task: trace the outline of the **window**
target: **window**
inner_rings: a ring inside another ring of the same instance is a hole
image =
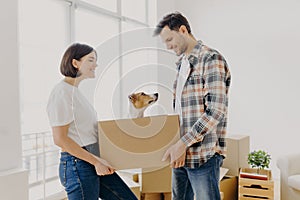
[[[82,92],[88,99],[93,105],[96,102],[100,102],[98,109],[96,109],[98,114],[101,119],[104,117],[112,119],[111,111],[107,105],[109,105],[111,101],[111,93],[114,89],[109,87],[119,79],[120,74],[118,62],[108,68],[110,69],[105,71],[107,72],[104,78],[102,75],[100,78],[100,71],[107,67],[108,62],[112,59],[117,55],[119,46],[118,44],[118,40],[110,42],[112,37],[116,36],[119,32],[119,20],[84,8],[78,8],[75,12],[75,40],[78,42],[82,42],[87,43],[91,45],[97,50],[98,58],[98,66],[96,70],[97,78],[92,80],[91,79],[83,82],[79,85]],[[96,86],[98,81],[100,81],[99,88],[100,90],[96,91]],[[95,100],[95,97],[98,97],[98,92],[100,96]],[[107,47],[103,48],[105,45],[109,45]],[[104,79],[108,76],[107,80]],[[103,85],[105,87],[100,87]],[[101,109],[101,111],[97,110]]]
[[[20,68],[22,108],[22,132],[30,132],[43,131],[48,129],[48,122],[45,110],[45,104],[54,83],[58,81],[61,77],[58,72],[60,59],[63,51],[68,43],[68,39],[67,35],[68,31],[66,28],[68,22],[65,16],[68,11],[68,4],[50,0],[29,0],[25,1],[20,1],[20,24],[19,30],[20,42]],[[54,11],[56,15],[52,15]],[[41,8],[39,9],[32,9],[34,8]]]
[[[83,2],[86,2],[92,5],[103,8],[104,9],[111,10],[109,11],[117,12],[117,0],[83,0]]]
[[[130,18],[134,19],[138,21],[146,23],[146,13],[147,15],[146,8],[146,0],[123,0],[121,1],[122,11],[122,15],[123,15]]]
[[[128,92],[133,90],[132,80],[122,79],[138,67],[139,81],[154,81],[158,75],[154,66],[150,69],[139,67],[148,64],[150,57],[153,63],[156,58],[154,53],[146,49],[124,53],[129,48],[136,48],[140,42],[144,42],[149,25],[146,20],[154,17],[152,12],[151,17],[147,16],[149,4],[147,0],[128,0],[124,1],[110,0],[28,0],[19,2],[20,71],[21,111],[23,154],[23,166],[29,170],[29,199],[44,199],[49,196],[58,199],[65,195],[58,179],[59,148],[54,146],[46,112],[46,106],[49,95],[55,84],[63,78],[59,72],[60,61],[63,53],[69,44],[75,42],[87,43],[96,48],[98,55],[97,79],[83,82],[79,87],[95,107],[99,120],[124,117],[127,107],[127,98]],[[132,12],[133,4],[139,7],[138,12]],[[137,38],[132,38],[135,34],[139,34]],[[120,103],[119,99],[124,99],[124,103]],[[151,0],[151,4],[156,2]],[[131,39],[134,43],[130,44]]]
[[[20,62],[20,77],[21,99],[21,120],[23,155],[23,160],[24,168],[29,169],[29,193],[30,199],[40,199],[57,193],[63,190],[57,178],[57,169],[59,149],[53,145],[51,133],[49,131],[48,119],[45,111],[47,99],[54,83],[58,82],[61,77],[58,72],[59,66],[59,61],[63,51],[68,43],[68,32],[67,28],[68,20],[66,17],[69,10],[69,3],[50,0],[28,0],[26,1],[19,1],[19,12]]]

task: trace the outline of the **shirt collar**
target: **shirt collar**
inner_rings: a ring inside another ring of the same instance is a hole
[[[188,61],[190,62],[191,66],[192,67],[196,66],[199,62],[199,57],[198,59],[199,53],[203,44],[202,45],[202,41],[199,40],[191,52],[188,56]],[[180,65],[182,60],[184,56],[183,54],[182,54],[176,63],[177,67],[177,69],[180,69]]]

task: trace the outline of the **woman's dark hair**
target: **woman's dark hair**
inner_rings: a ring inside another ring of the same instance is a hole
[[[155,36],[159,35],[164,27],[167,26],[172,30],[178,31],[180,27],[180,26],[184,25],[186,28],[189,34],[191,34],[191,29],[189,23],[185,17],[180,13],[178,12],[174,12],[176,13],[172,13],[165,16],[163,18],[156,27],[156,28],[154,31],[154,36]]]
[[[96,51],[91,47],[85,44],[75,43],[68,47],[68,48],[65,52],[62,58],[60,66],[60,70],[63,75],[69,77],[75,78],[80,76],[81,75],[77,68],[74,67],[72,63],[72,60],[75,59],[79,61],[81,58],[94,51],[96,54]]]

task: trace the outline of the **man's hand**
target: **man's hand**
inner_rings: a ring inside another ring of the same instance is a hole
[[[185,163],[186,151],[186,147],[184,143],[180,140],[175,144],[173,145],[167,150],[162,159],[162,161],[165,161],[169,156],[170,158],[170,163],[173,168],[176,168],[183,167]]]

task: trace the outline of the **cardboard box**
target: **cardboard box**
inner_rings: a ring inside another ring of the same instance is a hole
[[[220,182],[220,192],[224,194],[221,195],[223,195],[222,199],[225,200],[237,200],[238,198],[238,181],[237,176],[224,176],[222,180]]]
[[[230,135],[226,138],[227,148],[227,155],[223,162],[223,166],[221,167],[228,168],[229,170],[227,174],[233,176],[239,176],[239,169],[242,168],[248,168],[249,166],[247,162],[248,155],[250,150],[250,141],[249,136],[243,135]]]
[[[165,200],[172,200],[172,193],[170,192],[166,193],[163,193],[164,199]]]
[[[165,152],[171,145],[176,143],[180,139],[179,126],[179,122],[178,115],[162,115],[158,116],[130,119],[126,119],[103,121],[98,122],[100,153],[101,157],[106,160],[116,169],[150,168],[155,167],[164,167],[169,165],[169,161],[161,161],[162,158]]]
[[[142,196],[141,200],[171,200],[172,198],[171,193],[143,193]]]
[[[142,193],[169,193],[173,190],[171,188],[172,172],[172,168],[168,166],[161,169],[150,171],[147,169],[142,169],[141,180],[141,189]],[[145,172],[145,171],[149,171],[150,172]]]
[[[162,200],[163,198],[162,194],[163,195],[164,194],[158,193],[142,193],[142,195],[141,200]]]

